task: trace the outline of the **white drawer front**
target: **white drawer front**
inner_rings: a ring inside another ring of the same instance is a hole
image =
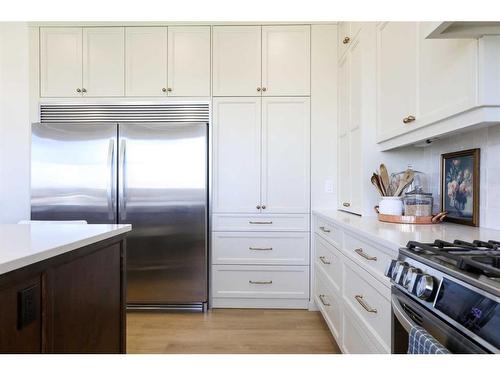
[[[333,292],[325,275],[321,270],[317,270],[316,272],[314,294],[314,300],[321,312],[335,339],[340,343],[340,335],[341,329],[342,299],[339,293]]]
[[[366,268],[377,277],[385,279],[384,273],[386,267],[391,261],[392,257],[385,252],[375,247],[360,239],[354,237],[348,233],[344,233],[344,250],[348,256],[363,264],[364,268]]]
[[[212,237],[212,260],[213,264],[251,264],[274,265],[309,265],[309,234],[304,232],[213,232]]]
[[[309,266],[242,266],[214,265],[212,268],[212,294],[214,298],[272,298],[295,299],[309,299]]]
[[[215,231],[309,231],[309,215],[293,214],[260,215],[214,214],[212,217],[212,230]]]
[[[342,280],[342,256],[339,250],[334,247],[317,234],[315,234],[315,264],[317,268],[324,271],[328,277],[332,286],[336,292],[340,293]]]
[[[366,328],[363,323],[359,322],[348,307],[346,307],[342,316],[342,351],[346,354],[378,354],[389,353],[390,351],[378,344],[376,340],[371,335],[366,333]]]
[[[315,224],[314,231],[322,236],[326,238],[336,246],[336,247],[341,248],[342,238],[342,232],[340,228],[328,222],[317,216],[316,215],[314,220]]]
[[[370,327],[373,334],[390,348],[391,336],[391,313],[390,290],[381,284],[352,261],[345,259],[344,264],[344,292],[343,294],[344,302],[350,306],[352,310],[356,312],[359,318],[365,322]]]

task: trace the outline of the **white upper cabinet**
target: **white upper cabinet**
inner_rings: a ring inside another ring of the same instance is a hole
[[[310,26],[262,26],[262,93],[266,96],[308,96],[310,93]]]
[[[213,26],[213,96],[253,96],[260,95],[261,83],[261,26]]]
[[[262,205],[263,213],[308,213],[310,204],[310,98],[262,98]]]
[[[126,96],[159,96],[167,94],[167,27],[127,27],[125,39],[126,43],[126,59],[125,70]]]
[[[77,97],[82,95],[82,28],[71,27],[69,28],[50,28],[40,28],[40,95],[43,97]]]
[[[255,213],[260,212],[261,198],[260,194],[261,142],[261,98],[213,98],[213,192],[213,212],[218,213]]]
[[[377,25],[377,131],[379,140],[387,139],[402,133],[416,119],[417,67],[417,22],[387,22]]]
[[[124,96],[124,71],[125,67],[124,28],[118,27],[105,27],[101,28],[83,28],[83,83],[84,95],[93,97],[108,96]]]
[[[210,96],[210,27],[197,26],[187,27],[168,27],[168,96]]]

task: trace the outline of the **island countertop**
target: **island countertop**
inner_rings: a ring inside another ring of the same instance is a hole
[[[125,233],[131,230],[131,225],[127,224],[55,224],[4,224],[0,225],[0,275],[53,257],[103,240]]]

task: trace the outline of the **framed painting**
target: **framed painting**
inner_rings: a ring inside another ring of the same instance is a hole
[[[479,209],[480,157],[480,149],[471,149],[441,155],[441,211],[446,211],[448,214],[446,221],[473,226],[479,226]]]

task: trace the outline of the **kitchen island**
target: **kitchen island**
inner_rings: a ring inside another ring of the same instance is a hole
[[[0,227],[0,353],[125,353],[125,296],[126,284],[125,275],[126,233],[131,230],[131,225],[44,224],[7,224]]]

